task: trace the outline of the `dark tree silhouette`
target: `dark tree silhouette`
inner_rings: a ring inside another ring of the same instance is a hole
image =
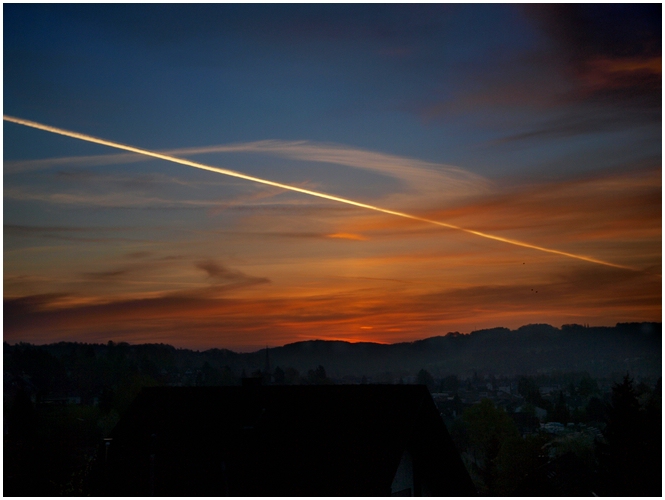
[[[586,412],[587,420],[591,422],[605,422],[607,417],[607,407],[598,397],[593,397],[588,401],[586,408]]]
[[[332,382],[328,378],[326,374],[325,368],[320,364],[315,370],[309,370],[307,379],[308,383],[318,385],[329,384]]]
[[[285,383],[285,372],[280,367],[276,367],[273,375],[275,384],[282,385]]]
[[[435,388],[435,382],[431,374],[425,369],[422,369],[418,372],[416,381],[418,385],[419,384],[426,385],[429,391],[433,392]]]
[[[6,415],[8,431],[9,436],[14,439],[21,441],[29,441],[34,437],[35,427],[35,411],[29,393],[21,383],[14,397],[11,405]]]
[[[556,403],[553,408],[551,412],[549,412],[549,420],[566,424],[570,421],[570,413],[566,403],[565,397],[563,392],[559,392]]]
[[[606,494],[622,496],[662,496],[662,476],[661,411],[660,406],[653,405],[642,408],[638,400],[633,380],[627,373],[622,382],[614,385],[612,391],[611,402],[607,411],[607,424],[604,434],[607,444],[599,444],[599,460],[601,467],[602,484],[607,486]]]
[[[459,380],[457,376],[453,374],[445,377],[442,379],[439,386],[441,391],[449,391],[456,392],[459,387]]]
[[[520,439],[519,432],[515,423],[503,409],[495,407],[494,402],[484,398],[480,403],[467,408],[464,412],[462,419],[466,427],[468,439],[474,459],[472,468],[480,477],[484,483],[483,494],[492,494],[495,490],[495,484],[498,472],[497,467],[497,460],[505,444]]]
[[[595,379],[594,379],[589,376],[585,376],[580,380],[577,391],[579,395],[583,397],[587,397],[600,392],[598,385]]]

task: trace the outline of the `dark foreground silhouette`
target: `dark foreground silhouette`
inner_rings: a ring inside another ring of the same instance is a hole
[[[109,486],[99,480],[100,461],[106,461],[106,445],[96,452],[143,388],[158,386],[175,388],[238,387],[248,374],[268,386],[313,386],[421,383],[428,388],[477,491],[482,495],[574,496],[597,495],[661,496],[661,349],[661,324],[630,324],[607,329],[569,325],[559,330],[545,325],[533,325],[514,331],[498,329],[466,335],[455,335],[390,346],[313,341],[244,354],[216,349],[200,352],[160,345],[62,343],[41,346],[4,344],[4,384],[3,493],[8,496],[89,495]],[[517,376],[492,369],[527,356],[540,371],[537,375],[527,370]],[[419,458],[410,453],[399,458],[400,478],[410,462],[414,468],[413,492],[425,490],[417,474]],[[154,473],[159,473],[159,457],[155,454]],[[560,370],[573,365],[573,372]],[[329,453],[322,444],[319,453]]]
[[[118,424],[104,445],[96,468],[93,494],[120,496],[361,496],[412,495],[461,496],[475,494],[473,485],[426,388],[421,386],[246,386],[205,388],[153,388],[144,390]]]

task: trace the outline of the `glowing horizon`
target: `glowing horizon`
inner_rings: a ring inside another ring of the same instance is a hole
[[[321,192],[303,188],[241,173],[233,170],[215,167],[165,154],[115,142],[100,138],[47,125],[32,121],[6,115],[3,115],[3,120],[9,122],[44,131],[101,145],[163,160],[183,165],[278,188],[374,211],[434,225],[463,232],[480,237],[520,247],[557,255],[600,265],[633,271],[640,271],[635,268],[605,261],[591,257],[539,246],[516,240],[502,237],[435,220],[417,216],[403,212],[388,209]]]

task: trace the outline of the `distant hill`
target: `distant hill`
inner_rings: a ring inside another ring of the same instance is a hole
[[[300,342],[269,349],[270,366],[291,366],[301,371],[322,365],[330,376],[356,375],[378,375],[384,372],[414,374],[423,367],[435,376],[456,375],[467,378],[474,374],[515,375],[527,375],[541,373],[585,371],[596,377],[629,371],[634,375],[660,376],[662,369],[662,323],[630,323],[607,327],[584,327],[580,325],[565,325],[560,329],[545,324],[527,325],[515,330],[500,328],[475,331],[467,335],[453,333],[412,342],[387,345],[382,344],[316,340]],[[256,353],[242,355],[253,367],[260,368],[265,365],[265,349]]]
[[[435,377],[451,375],[466,378],[476,375],[528,375],[587,371],[592,377],[607,377],[628,372],[633,376],[660,377],[662,370],[662,323],[625,323],[610,327],[586,327],[579,325],[564,325],[561,329],[545,324],[527,325],[517,329],[497,328],[475,331],[469,334],[452,333],[417,341],[388,345],[382,344],[316,340],[300,342],[250,353],[238,353],[225,349],[212,349],[200,352],[159,344],[130,345],[122,343],[116,344],[113,357],[121,353],[145,372],[163,373],[165,369],[196,370],[205,364],[238,377],[243,371],[248,375],[265,368],[267,355],[271,369],[292,367],[304,374],[320,365],[324,367],[328,376],[335,379],[366,376],[378,381],[392,377],[412,377],[423,367]],[[72,356],[72,352],[85,348],[89,355],[109,356],[111,351],[107,345],[87,345],[62,342],[39,347],[62,361]],[[5,359],[22,345],[10,346],[4,343]]]

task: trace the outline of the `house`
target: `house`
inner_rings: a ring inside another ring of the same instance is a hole
[[[425,386],[389,385],[340,385],[334,386],[163,387],[144,389],[113,431],[99,453],[94,478],[96,495],[127,496],[365,496],[414,495],[461,496],[475,494],[473,484]]]

